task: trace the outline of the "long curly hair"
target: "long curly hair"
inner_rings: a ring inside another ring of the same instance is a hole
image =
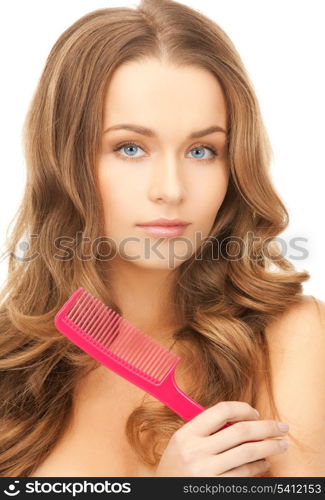
[[[230,174],[227,192],[209,236],[189,259],[176,268],[173,302],[183,322],[172,338],[183,348],[182,367],[190,374],[197,365],[201,378],[195,377],[186,389],[189,395],[205,407],[227,400],[246,401],[254,406],[257,399],[256,380],[265,382],[274,417],[278,416],[272,389],[270,360],[265,328],[269,322],[301,298],[303,282],[311,276],[306,272],[297,272],[291,263],[282,256],[275,239],[289,224],[288,212],[272,184],[269,174],[272,151],[253,86],[232,41],[218,25],[198,11],[171,0],[142,0],[136,8],[104,8],[87,13],[64,31],[51,50],[31,101],[24,125],[24,151],[27,168],[27,180],[23,199],[14,219],[14,227],[6,241],[6,251],[9,261],[7,279],[1,291],[0,307],[0,475],[5,476],[29,476],[50,453],[70,423],[75,385],[99,364],[67,340],[54,327],[54,315],[77,287],[82,286],[109,306],[120,312],[112,300],[104,260],[97,257],[85,260],[58,256],[56,241],[63,236],[71,245],[67,251],[69,255],[104,234],[104,217],[95,168],[101,145],[104,97],[115,69],[125,62],[154,57],[180,66],[192,65],[209,71],[217,78],[224,92],[229,120],[228,151]],[[170,437],[185,422],[162,404],[148,400],[145,395],[141,404],[128,416],[125,431],[130,444],[144,463],[156,465]],[[240,244],[240,258],[226,258]],[[24,258],[19,258],[16,251],[26,245]],[[252,245],[249,236],[251,232],[255,237]]]

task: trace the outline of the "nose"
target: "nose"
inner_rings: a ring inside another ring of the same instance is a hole
[[[152,166],[152,173],[149,186],[149,197],[152,202],[163,201],[169,204],[179,204],[184,198],[185,193],[184,180],[182,177],[181,166],[175,157],[170,155],[164,159],[158,160]]]

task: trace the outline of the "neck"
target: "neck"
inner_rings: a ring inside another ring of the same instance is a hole
[[[117,306],[120,308],[122,316],[126,320],[136,328],[149,335],[159,342],[170,345],[173,331],[179,327],[179,318],[174,308],[171,300],[174,275],[172,270],[160,269],[145,269],[122,259],[114,259],[114,263],[109,273],[109,278],[112,297]]]

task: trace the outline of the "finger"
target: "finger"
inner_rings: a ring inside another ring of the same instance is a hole
[[[246,443],[214,456],[215,464],[215,470],[220,472],[222,474],[232,469],[257,460],[263,459],[266,457],[276,455],[286,451],[286,449],[281,447],[280,439],[268,439],[253,443]]]
[[[219,474],[219,477],[253,477],[259,475],[264,475],[269,469],[269,463],[265,460],[259,460],[230,470],[222,474]]]
[[[180,430],[185,434],[194,434],[198,436],[207,436],[218,431],[228,422],[246,420],[255,420],[259,418],[254,408],[246,402],[232,401],[222,401],[205,410],[184,425]]]
[[[243,421],[237,422],[222,431],[222,433],[215,433],[205,438],[202,446],[204,450],[208,455],[220,453],[235,447],[243,443],[250,442],[255,442],[272,437],[283,436],[287,431],[282,433],[275,420],[262,420],[258,421]]]

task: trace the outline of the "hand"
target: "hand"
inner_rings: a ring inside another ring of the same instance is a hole
[[[181,477],[249,477],[262,474],[266,471],[264,458],[284,452],[279,443],[279,439],[269,439],[286,434],[281,432],[275,420],[259,420],[255,411],[248,403],[233,401],[223,401],[207,409],[185,424],[173,434],[162,456],[159,464],[155,472],[156,477],[176,476]],[[235,423],[223,429],[225,423],[231,421]]]

